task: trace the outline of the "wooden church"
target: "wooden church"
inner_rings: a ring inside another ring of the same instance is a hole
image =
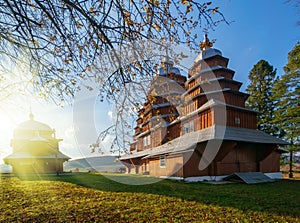
[[[37,173],[35,174],[48,173],[57,173],[63,172],[63,163],[71,158],[59,152],[59,142],[63,140],[56,138],[55,130],[50,128],[49,126],[43,123],[34,120],[33,114],[30,114],[30,120],[20,123],[14,131],[13,135],[13,139],[11,141],[11,145],[13,149],[13,153],[10,155],[4,158],[4,162],[12,166],[13,168],[13,172],[18,174]]]
[[[188,72],[188,77],[181,75],[179,69],[173,66],[172,62],[166,59],[155,77],[145,103],[139,111],[134,137],[134,141],[131,145],[129,154],[124,155],[119,159],[125,164],[128,173],[145,174],[160,177],[170,177],[192,181],[205,180],[220,180],[229,175],[238,172],[262,172],[272,178],[281,178],[280,165],[280,157],[281,151],[278,147],[287,143],[261,131],[257,130],[257,112],[246,108],[244,103],[249,95],[238,90],[243,84],[233,79],[235,72],[227,67],[229,59],[222,56],[221,51],[212,47],[213,43],[205,36],[201,45],[201,52],[197,57]]]

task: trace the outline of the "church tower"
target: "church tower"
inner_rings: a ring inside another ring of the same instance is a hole
[[[158,146],[170,139],[167,138],[162,130],[170,123],[176,119],[179,115],[179,114],[176,108],[168,99],[171,97],[173,98],[177,96],[180,98],[181,94],[178,92],[173,91],[168,88],[169,82],[171,80],[177,84],[183,87],[186,80],[185,76],[181,75],[180,70],[174,66],[173,60],[172,62],[168,56],[162,60],[161,66],[158,70],[147,96],[147,101],[143,105],[143,107],[138,111],[138,115],[137,124],[135,128],[134,141],[135,141],[131,146],[131,151],[141,151],[153,147]]]
[[[155,94],[150,89],[147,101],[139,112],[137,121],[136,134],[129,154],[122,156],[120,159],[127,167],[129,173],[141,173],[163,177],[173,177],[185,179],[196,177],[201,180],[220,179],[237,172],[262,172],[273,178],[280,178],[280,145],[286,145],[287,143],[261,131],[257,130],[257,112],[245,107],[245,101],[249,95],[240,91],[242,83],[234,80],[234,71],[228,68],[229,59],[223,56],[221,51],[213,47],[213,43],[206,35],[200,45],[201,51],[188,71],[187,79],[178,73],[171,62],[167,59],[159,70],[157,77],[165,77],[154,86]],[[171,82],[183,87],[181,92],[174,89]],[[151,121],[159,118],[161,121],[157,123]],[[177,100],[180,105],[176,104]],[[163,96],[165,94],[170,97]]]

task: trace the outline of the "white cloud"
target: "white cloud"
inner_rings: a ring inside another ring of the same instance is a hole
[[[107,113],[110,119],[113,120],[113,113],[110,109],[110,111],[107,112],[109,113]]]
[[[65,129],[64,134],[64,140],[71,140],[73,141],[75,136],[75,132],[74,127],[73,125]]]

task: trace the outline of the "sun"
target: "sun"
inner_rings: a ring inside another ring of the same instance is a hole
[[[28,96],[26,97],[17,94],[12,96],[4,101],[0,101],[0,157],[0,164],[4,156],[9,155],[12,151],[10,144],[13,136],[13,132],[16,127],[20,123],[29,119],[30,108],[32,103]]]
[[[21,62],[16,64],[12,63],[8,60],[2,59],[0,62],[3,66],[8,67],[8,72],[6,76],[0,79],[0,149],[0,164],[3,157],[4,157],[12,152],[10,145],[10,142],[12,138],[14,129],[22,122],[29,120],[29,115],[32,111],[34,115],[38,114],[38,118],[45,118],[46,121],[49,115],[47,113],[49,109],[51,112],[51,106],[47,105],[35,90],[31,83],[32,77],[26,64]]]
[[[13,129],[15,128],[15,123],[14,123],[12,118],[11,117],[12,114],[10,114],[1,110],[0,111],[0,136],[1,134],[0,141],[0,163],[4,163],[3,162],[2,158],[11,153],[12,151],[10,145],[10,141],[12,137],[13,133]]]

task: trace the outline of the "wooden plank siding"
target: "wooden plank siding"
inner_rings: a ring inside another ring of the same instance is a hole
[[[230,105],[234,105],[235,106],[244,108],[245,106],[245,101],[248,97],[248,95],[240,92],[236,92],[226,91],[224,93],[225,103]]]
[[[199,166],[200,160],[202,157],[203,152],[207,144],[206,141],[205,143],[201,143],[197,144],[195,150],[192,152],[188,152],[183,154],[184,159],[183,172],[184,177],[202,176],[209,175],[209,168],[207,168],[203,170],[199,170]]]
[[[208,76],[204,74],[202,76],[202,74],[198,76],[194,79],[187,83],[187,92],[189,92],[189,93],[193,90],[195,90],[195,88],[205,86],[205,88],[204,88],[206,92],[210,91],[214,91],[218,89],[229,88],[233,90],[237,91],[240,89],[241,83],[232,80],[233,75],[229,75],[227,70],[222,69],[214,71],[215,76]],[[224,77],[224,79],[216,80],[215,78],[218,77]],[[203,93],[202,89],[199,93]],[[213,79],[210,80],[209,77]]]
[[[149,145],[153,148],[154,147],[160,146],[162,143],[163,138],[166,133],[166,128],[160,128],[152,132],[151,133],[151,145]]]
[[[136,144],[136,149],[138,152],[144,150],[143,138],[138,138]]]
[[[238,91],[240,87],[240,85],[241,84],[229,81],[227,81],[226,79],[222,79],[218,81],[217,80],[206,83],[198,84],[193,87],[189,88],[187,91],[186,97],[188,98],[192,98],[196,96],[201,93],[207,93],[218,90],[225,89],[230,89],[234,91]],[[194,81],[193,83],[195,83]]]
[[[142,132],[145,132],[150,130],[150,123],[149,122],[142,127]]]
[[[185,116],[196,110],[198,108],[198,104],[199,104],[198,100],[192,100],[194,101],[189,101],[186,105],[181,108],[181,116]]]
[[[213,123],[211,114],[211,110],[207,110],[203,112],[202,111],[199,115],[198,113],[199,120],[201,120],[199,124],[200,128],[201,129],[196,129],[198,130],[206,128],[212,126]]]
[[[167,132],[163,141],[163,142],[167,142],[178,137],[183,133],[181,133],[182,129],[181,124],[179,121],[178,123],[176,123],[168,127]]]
[[[223,102],[227,104],[232,105],[243,108],[245,107],[245,100],[248,96],[245,94],[235,94],[229,91],[224,91],[226,92],[216,92],[206,95],[205,94],[201,95],[196,95],[191,101],[191,97],[187,96],[186,95],[185,99],[188,103],[183,107],[181,111],[182,115],[186,115],[190,113],[199,108],[207,102],[208,100],[213,99]]]
[[[260,161],[259,166],[259,170],[262,172],[280,172],[280,166],[277,164],[280,163],[280,153],[278,151],[274,150],[271,154],[267,156],[264,160]]]
[[[242,144],[243,145],[239,145],[233,149],[224,157],[222,161],[218,162],[217,161],[216,175],[227,175],[236,172],[254,172],[258,171],[256,156],[256,152],[255,148],[252,148],[255,146],[250,147],[246,145]]]
[[[130,152],[134,151],[136,148],[136,146],[137,142],[134,142],[130,144]]]
[[[244,143],[240,142],[242,143],[237,143],[237,146],[230,150],[226,156],[220,161],[215,162],[217,166],[216,171],[217,169],[216,175],[225,175],[230,174],[236,172],[258,172],[256,171],[265,172],[279,172],[279,165],[280,156],[279,152],[276,152],[276,145],[266,145],[251,143]]]
[[[215,56],[214,56],[205,60],[201,60],[195,63],[194,64],[189,70],[188,73],[188,77],[190,78],[196,74],[200,72],[200,70],[209,69],[207,68],[213,67],[219,65],[225,67],[227,67],[229,59],[218,55],[217,55]]]
[[[255,113],[248,111],[232,109],[228,107],[226,109],[227,118],[226,123],[227,126],[239,127],[242,128],[257,129],[257,125],[256,122],[257,118],[256,113]]]
[[[228,91],[223,91],[221,92],[216,92],[205,95],[201,95],[197,96],[198,103],[198,107],[200,107],[208,101],[208,100],[213,99],[223,102],[227,104],[236,106],[241,107],[245,107],[245,101],[247,97],[247,95],[245,94],[238,94],[234,92]]]
[[[167,103],[168,101],[167,99],[162,97],[156,96],[150,96],[152,97],[147,97],[149,98],[147,103],[144,103],[143,108],[142,116],[143,114],[143,116],[148,114],[148,113],[152,111],[152,106],[154,105]]]
[[[183,159],[182,155],[179,155],[175,156],[166,156],[166,166],[164,167],[160,167],[160,161],[159,157],[157,157],[149,159],[149,169],[151,170],[150,173],[151,176],[166,176],[183,177],[183,168],[182,170],[183,163]]]
[[[161,107],[153,109],[152,110],[152,116],[157,116],[167,114],[174,114],[178,115],[178,112],[175,106],[170,105],[170,106]]]
[[[186,77],[184,76],[172,73],[168,74],[166,76],[164,76],[168,78],[176,81],[180,83],[178,84],[183,83],[183,85],[186,80]]]
[[[194,122],[194,131],[195,131],[210,127],[211,126],[214,124],[213,119],[213,115],[211,109],[206,109],[208,110],[205,110],[200,113],[194,115],[188,118],[183,120],[181,126],[192,121]]]

